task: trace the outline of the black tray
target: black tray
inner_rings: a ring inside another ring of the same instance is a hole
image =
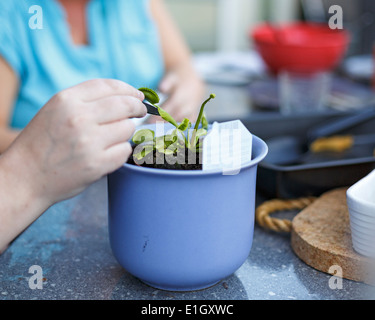
[[[260,163],[258,170],[257,189],[264,195],[268,197],[287,199],[308,196],[318,196],[327,191],[337,188],[350,186],[362,178],[375,169],[375,158],[371,153],[368,156],[327,161],[323,162],[308,163],[301,165],[286,166],[273,164],[267,162],[267,158]],[[240,119],[250,132],[264,140],[279,136],[288,135],[300,137],[306,134],[307,130],[327,122],[349,115],[350,113],[333,111],[321,113],[305,115],[301,115],[283,116],[278,113],[269,113],[251,114],[249,117]],[[345,132],[349,134],[359,134],[375,132],[375,120],[369,120]],[[230,121],[228,120],[215,120],[218,121]]]

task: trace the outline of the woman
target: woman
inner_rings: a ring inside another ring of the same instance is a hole
[[[6,150],[19,133],[31,120],[43,105],[54,95],[64,89],[94,78],[108,78],[121,80],[135,87],[145,86],[159,90],[169,97],[162,107],[178,120],[194,117],[202,99],[203,86],[192,66],[188,49],[170,17],[162,0],[41,0],[37,3],[43,11],[42,29],[33,29],[28,26],[33,14],[28,11],[36,2],[32,0],[21,1],[0,1],[0,153]]]

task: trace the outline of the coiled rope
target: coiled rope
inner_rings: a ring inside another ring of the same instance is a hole
[[[278,232],[290,232],[292,227],[292,221],[285,219],[281,219],[269,216],[273,213],[278,211],[293,210],[301,210],[313,203],[317,199],[314,197],[305,197],[303,198],[287,200],[276,199],[267,201],[257,207],[255,214],[256,221],[261,227],[272,230]]]

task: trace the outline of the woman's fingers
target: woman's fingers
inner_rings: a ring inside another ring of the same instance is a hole
[[[146,116],[147,112],[146,108],[140,100],[132,96],[125,96],[117,95],[115,96],[111,96],[96,100],[94,103],[93,112],[93,116],[95,117],[95,121],[100,124],[103,124],[130,118],[140,118]],[[92,104],[93,102],[89,103]]]
[[[106,150],[117,144],[121,144],[128,141],[132,136],[135,130],[134,122],[129,119],[118,121],[102,125],[99,126],[98,131],[99,129],[97,136],[100,137],[100,141],[101,145],[99,147]]]
[[[103,164],[101,168],[102,170],[102,174],[105,175],[111,173],[116,170],[120,167],[125,163],[126,163],[130,156],[132,152],[132,148],[129,142],[124,142],[112,146],[108,149],[106,151],[103,155],[103,160],[102,162]]]
[[[132,96],[142,101],[144,100],[144,94],[135,88],[126,83],[119,80],[111,79],[95,79],[84,82],[66,90],[67,94],[72,95],[76,95],[80,97],[81,101],[88,102],[93,101],[107,97],[117,95]]]
[[[202,98],[204,90],[203,83],[193,74],[187,74],[183,71],[179,72],[172,72],[167,74],[162,81],[159,88],[160,91],[168,95],[168,99],[163,103],[162,108],[172,115],[177,121],[181,121],[185,118],[189,118],[192,122],[199,111],[200,102]]]

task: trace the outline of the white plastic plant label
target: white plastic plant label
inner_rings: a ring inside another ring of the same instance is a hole
[[[243,165],[251,161],[252,157],[252,135],[239,119],[232,121],[221,123],[214,122],[210,131],[204,140],[203,147],[203,157],[202,161],[203,171],[221,170],[224,175],[234,175],[239,173]]]

